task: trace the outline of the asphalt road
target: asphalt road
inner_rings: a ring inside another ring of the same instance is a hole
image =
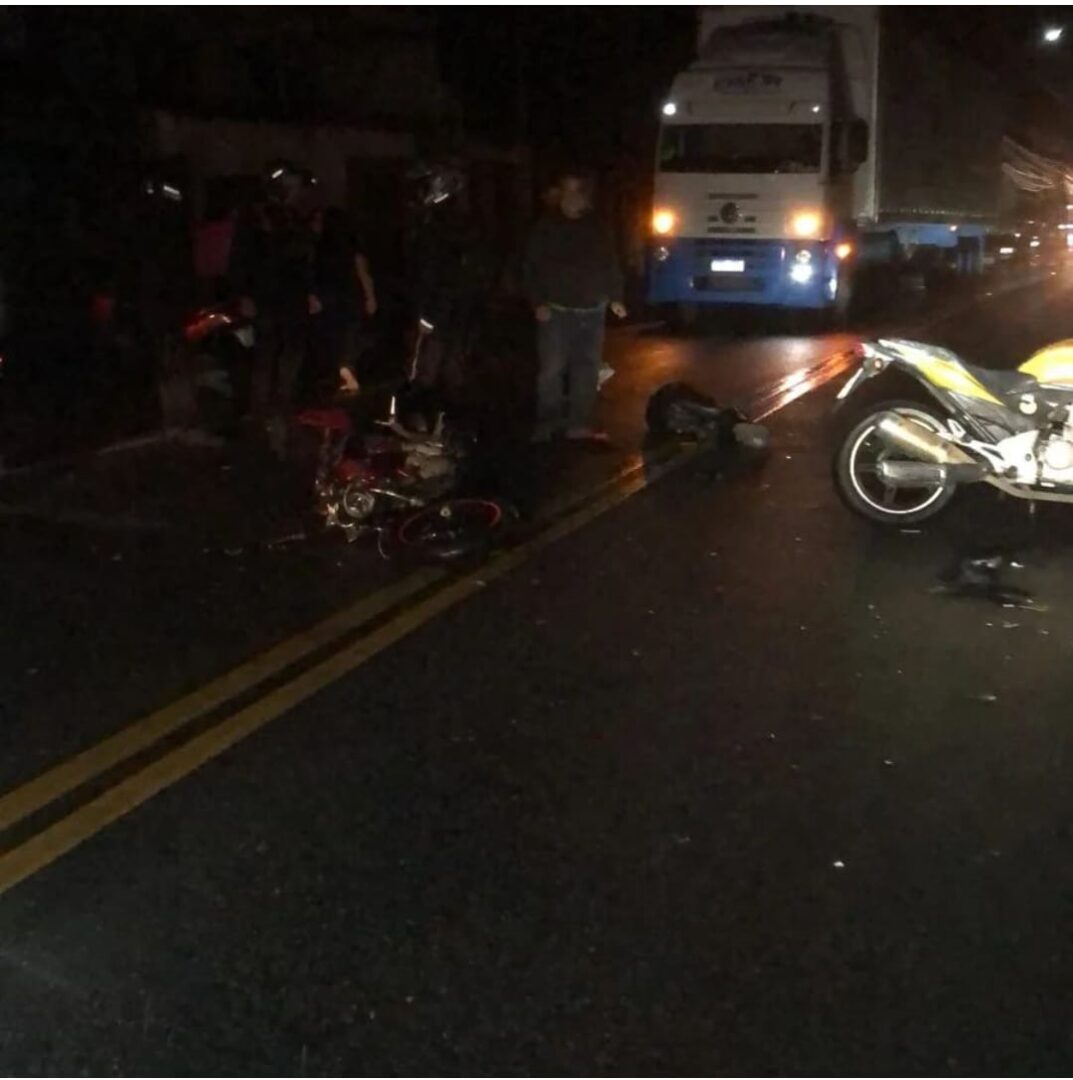
[[[976,490],[927,531],[882,534],[847,515],[829,484],[833,386],[825,386],[772,416],[773,448],[766,462],[698,458],[556,541],[515,555],[509,572],[470,579],[459,602],[345,665],[310,696],[52,861],[0,897],[5,936],[0,1062],[8,1072],[39,1074],[1060,1074],[1073,1060],[1067,1001],[1073,808],[1067,790],[1072,514],[1055,506],[1036,518]],[[153,590],[133,543],[102,568],[67,530],[50,531],[34,565],[11,562],[4,769],[9,786],[30,777],[344,602],[357,577],[315,581],[328,558],[282,551],[185,570],[186,593]],[[620,392],[670,374],[746,394],[750,371],[783,377],[823,354],[823,341],[637,337],[620,358]],[[928,335],[985,361],[1007,364],[1073,328],[1065,286],[1059,280],[965,308]],[[945,570],[967,553],[1001,547],[1016,554],[1011,581],[1035,594],[1039,610],[1013,610],[935,590]],[[132,769],[185,750],[175,737],[134,759]],[[16,846],[46,828],[32,815],[14,828]],[[114,775],[94,780],[106,799]]]

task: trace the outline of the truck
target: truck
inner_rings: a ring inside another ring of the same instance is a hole
[[[976,62],[930,34],[917,9],[839,6],[735,7],[702,8],[699,17],[699,59],[676,77],[662,105],[655,171],[647,292],[651,303],[670,306],[681,321],[690,321],[702,305],[755,304],[818,310],[836,318],[846,315],[856,289],[866,279],[892,280],[870,268],[919,268],[923,274],[970,274],[982,271],[986,237],[996,226],[1002,195],[1002,145],[1005,99],[997,80]]]

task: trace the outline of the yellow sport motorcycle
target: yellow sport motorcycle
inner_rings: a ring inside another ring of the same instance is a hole
[[[904,526],[926,521],[947,506],[961,484],[986,483],[1011,496],[1028,500],[1073,502],[1073,340],[1059,342],[1036,353],[1016,371],[993,370],[969,364],[950,351],[928,344],[902,339],[883,339],[863,345],[862,363],[837,396],[841,404],[866,381],[890,369],[909,375],[927,392],[925,404],[890,398],[866,409],[839,445],[834,462],[835,483],[844,501],[859,515],[881,524]]]

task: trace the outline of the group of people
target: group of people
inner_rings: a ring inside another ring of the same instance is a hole
[[[238,214],[226,277],[243,315],[254,323],[256,343],[250,394],[251,410],[282,445],[303,368],[308,383],[351,394],[359,389],[358,340],[363,323],[377,313],[378,301],[372,270],[346,214],[337,208],[312,209],[306,204],[312,178],[286,161],[270,165],[263,199]],[[622,273],[611,237],[593,215],[593,185],[584,174],[566,173],[548,191],[546,214],[534,225],[526,242],[519,276],[535,322],[539,362],[533,441],[545,442],[557,437],[594,442],[606,438],[594,422],[606,311],[624,318]],[[420,361],[408,374],[411,383],[429,393],[459,374],[456,368],[481,303],[494,284],[468,216],[458,211],[466,176],[457,166],[434,166],[420,174],[420,212],[413,255],[413,311]]]
[[[362,321],[376,314],[378,303],[373,275],[345,212],[335,208],[309,210],[304,200],[312,179],[290,163],[277,162],[270,166],[264,199],[245,209],[236,220],[227,273],[229,288],[237,295],[239,310],[255,327],[256,350],[251,383],[251,412],[257,417],[275,423],[280,438],[307,358],[311,364],[311,381],[319,383],[327,379],[351,392],[357,391],[357,340]]]

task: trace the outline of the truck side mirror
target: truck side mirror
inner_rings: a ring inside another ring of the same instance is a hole
[[[848,151],[848,163],[853,170],[868,160],[869,148],[869,129],[867,121],[860,119],[854,119],[849,126]]]

